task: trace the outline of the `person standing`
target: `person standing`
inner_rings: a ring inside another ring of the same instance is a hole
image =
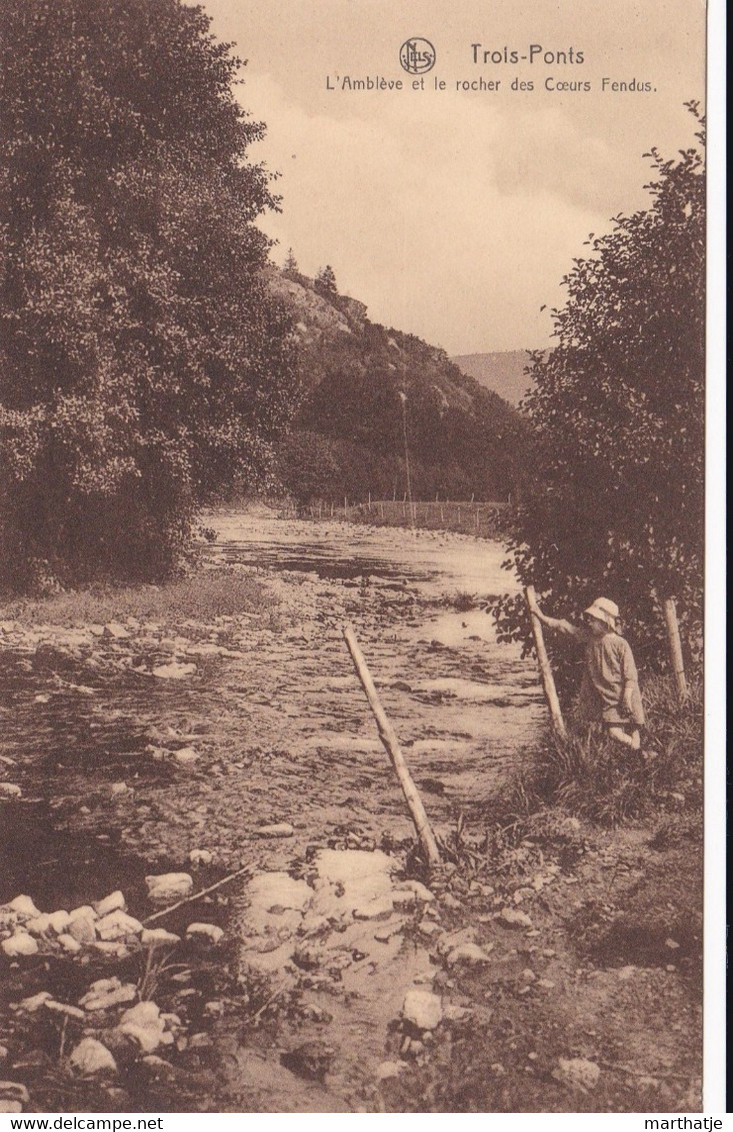
[[[601,724],[609,737],[616,742],[635,751],[641,747],[640,729],[645,722],[636,666],[630,645],[619,632],[620,614],[618,606],[610,599],[599,597],[583,613],[583,625],[577,626],[566,620],[549,617],[535,603],[534,612],[543,625],[573,638],[585,647],[585,664],[579,702],[581,717],[587,722]]]

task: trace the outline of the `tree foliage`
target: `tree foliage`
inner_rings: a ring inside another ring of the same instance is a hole
[[[532,582],[547,597],[548,611],[581,610],[600,593],[618,602],[641,660],[656,666],[664,663],[665,647],[659,608],[663,597],[676,597],[689,641],[699,634],[701,620],[704,481],[704,336],[705,228],[704,125],[695,102],[688,105],[700,123],[699,144],[666,161],[655,148],[649,155],[654,174],[649,208],[616,219],[610,234],[590,238],[591,256],[577,259],[563,282],[568,294],[564,308],[553,312],[555,347],[547,353],[534,353],[530,371],[535,387],[522,406],[537,430],[533,458],[537,482],[545,486],[522,506],[510,561],[524,583]],[[520,598],[503,600],[496,613],[503,638],[529,640],[529,629]]]
[[[20,585],[40,565],[65,579],[105,574],[150,575],[168,570],[183,543],[195,504],[232,480],[265,475],[272,446],[292,412],[293,366],[287,320],[260,278],[269,243],[253,223],[263,210],[277,206],[266,172],[247,160],[247,151],[265,129],[243,111],[232,93],[240,61],[210,35],[207,15],[173,0],[6,0],[0,11],[0,521],[7,551],[6,578]]]

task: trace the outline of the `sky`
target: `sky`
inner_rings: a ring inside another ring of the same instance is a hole
[[[311,276],[330,263],[340,291],[366,302],[370,319],[420,336],[454,354],[543,347],[551,344],[551,308],[564,302],[561,278],[588,249],[585,240],[610,230],[612,217],[646,206],[651,168],[644,155],[654,145],[667,157],[694,143],[695,124],[683,103],[705,97],[705,6],[699,0],[507,0],[315,0],[203,0],[216,37],[236,43],[237,54],[247,61],[237,95],[248,112],[267,125],[266,138],[251,149],[250,157],[279,175],[274,187],[282,199],[281,213],[266,216],[260,224],[277,243],[271,255],[280,264],[291,247],[301,271]],[[433,67],[420,76],[404,70],[400,62],[400,45],[416,38],[428,40],[436,53]],[[402,89],[349,89],[349,80],[402,81]],[[611,84],[633,82],[650,90],[614,89]],[[462,88],[482,81],[500,84],[493,90]],[[533,87],[513,91],[512,82]]]

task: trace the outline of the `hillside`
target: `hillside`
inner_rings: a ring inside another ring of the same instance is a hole
[[[285,271],[268,268],[269,286],[288,309],[299,346],[299,367],[303,400],[289,437],[281,444],[280,477],[302,503],[314,498],[360,500],[369,497],[402,497],[406,491],[405,436],[406,429],[412,494],[415,499],[452,499],[503,500],[520,488],[524,475],[522,456],[528,426],[505,400],[462,372],[443,351],[410,334],[369,321],[365,305],[293,270]]]
[[[528,361],[528,356],[525,350],[479,353],[454,356],[451,359],[463,373],[470,375],[482,385],[498,394],[510,404],[517,406],[529,386],[529,380],[524,371]]]

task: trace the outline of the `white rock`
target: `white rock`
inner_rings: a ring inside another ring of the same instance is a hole
[[[500,914],[500,919],[503,924],[513,929],[532,928],[532,921],[529,915],[519,910],[508,907],[504,907]]]
[[[111,788],[111,792],[112,796],[122,795],[131,790],[125,782],[117,782],[112,784]]]
[[[398,902],[398,898],[404,894],[411,893],[414,898],[413,903],[417,902],[424,903],[432,903],[436,900],[434,894],[423,884],[416,880],[409,880],[400,883],[394,894],[395,904]]]
[[[475,965],[491,962],[489,953],[493,948],[494,944],[488,944],[484,949],[475,943],[467,942],[453,949],[448,953],[447,960],[448,965],[452,966],[460,964]]]
[[[18,932],[13,936],[3,941],[0,945],[3,951],[7,957],[12,958],[35,955],[38,951],[38,945],[36,941],[32,936],[25,932]]]
[[[0,1081],[0,1096],[5,1100],[10,1100],[22,1103],[28,1103],[30,1099],[28,1091],[24,1084],[7,1081]]]
[[[132,984],[126,984],[121,986],[97,992],[91,991],[84,995],[79,1001],[87,1012],[92,1012],[105,1010],[115,1006],[133,1002],[137,996],[137,988]]]
[[[64,910],[59,910],[48,915],[49,924],[52,931],[59,935],[66,931],[71,923],[71,918],[68,912]]]
[[[71,935],[67,933],[63,933],[58,936],[58,943],[67,953],[72,954],[81,950],[81,944]]]
[[[39,910],[35,905],[31,897],[26,895],[19,895],[9,902],[7,907],[16,912],[21,919],[27,919],[37,917],[41,914]]]
[[[84,1011],[75,1006],[59,1002],[49,998],[43,1004],[44,1008],[54,1013],[61,1014],[79,1020],[84,1020],[86,1017]]]
[[[128,935],[138,935],[144,930],[141,922],[121,910],[117,910],[99,919],[95,925],[97,933],[102,940],[119,940]]]
[[[42,991],[21,1001],[18,1007],[27,1012],[32,1013],[36,1011],[48,1000],[52,999],[50,992]]]
[[[174,752],[174,760],[182,765],[190,765],[198,761],[199,755],[193,747],[184,747]]]
[[[125,911],[126,907],[126,903],[124,895],[120,890],[116,890],[101,900],[94,903],[94,909],[99,917],[105,916],[112,912],[119,910]]]
[[[384,920],[389,918],[394,912],[394,904],[391,896],[382,896],[357,905],[353,910],[353,915],[356,920]]]
[[[7,1059],[9,1055],[9,1051],[7,1047],[3,1045],[0,1045],[0,1061]]]
[[[174,1036],[165,1033],[165,1022],[160,1016],[159,1007],[154,1002],[146,1001],[124,1012],[120,1020],[118,1031],[131,1037],[137,1041],[143,1051],[147,1053],[152,1053],[162,1044],[170,1044]]]
[[[407,992],[403,1005],[402,1012],[404,1019],[422,1031],[436,1029],[442,1018],[442,1008],[441,999],[436,995],[427,991],[413,989]]]
[[[91,984],[87,992],[87,997],[113,990],[118,989],[122,986],[121,980],[116,976],[100,979]]]
[[[267,838],[286,838],[294,835],[294,828],[290,823],[282,822],[261,827],[254,831],[256,836]]]
[[[223,929],[215,925],[205,923],[197,922],[189,925],[186,930],[186,935],[192,937],[204,937],[210,940],[213,944],[217,944],[223,937],[224,933]]]
[[[124,1011],[120,1019],[120,1023],[132,1022],[138,1025],[148,1026],[160,1024],[160,1008],[156,1003],[150,1000],[146,1000]]]
[[[94,920],[98,919],[98,914],[94,908],[90,905],[84,905],[74,908],[69,912],[70,922],[72,922],[76,919],[83,918]]]
[[[88,1037],[83,1039],[71,1054],[70,1061],[72,1065],[84,1074],[89,1075],[110,1070],[115,1072],[117,1068],[114,1058],[108,1049],[100,1042],[93,1038]]]
[[[9,798],[17,798],[22,796],[22,789],[16,784],[3,781],[0,781],[0,795]]]
[[[197,665],[193,663],[184,664],[175,662],[158,666],[152,670],[153,676],[160,679],[174,679],[179,680],[187,678],[195,674],[197,670]]]
[[[201,849],[193,849],[189,854],[189,859],[192,864],[196,866],[212,864],[213,859],[213,855],[210,851]]]
[[[103,636],[116,640],[124,640],[130,638],[130,634],[124,626],[118,622],[110,622],[104,626]]]
[[[384,1061],[377,1067],[376,1076],[378,1080],[386,1080],[396,1078],[407,1069],[407,1065],[405,1062],[391,1061]]]
[[[113,941],[104,941],[98,940],[91,946],[99,953],[105,956],[120,959],[125,959],[130,955],[130,951],[124,944]]]
[[[595,1087],[599,1081],[601,1072],[600,1067],[594,1062],[580,1058],[559,1059],[557,1069],[553,1071],[553,1076],[567,1085],[586,1091]]]
[[[162,928],[156,929],[143,929],[141,936],[141,942],[143,946],[148,946],[153,947],[163,945],[173,945],[181,942],[181,937]]]
[[[67,935],[74,939],[78,944],[95,942],[96,936],[95,922],[91,917],[79,916],[71,921]]]
[[[25,929],[32,934],[37,936],[41,936],[50,931],[51,925],[49,914],[41,914],[25,921]]]
[[[151,901],[164,903],[170,900],[178,899],[189,895],[193,889],[193,880],[189,873],[168,873],[164,874],[146,876],[145,881],[148,888],[148,895]]]

